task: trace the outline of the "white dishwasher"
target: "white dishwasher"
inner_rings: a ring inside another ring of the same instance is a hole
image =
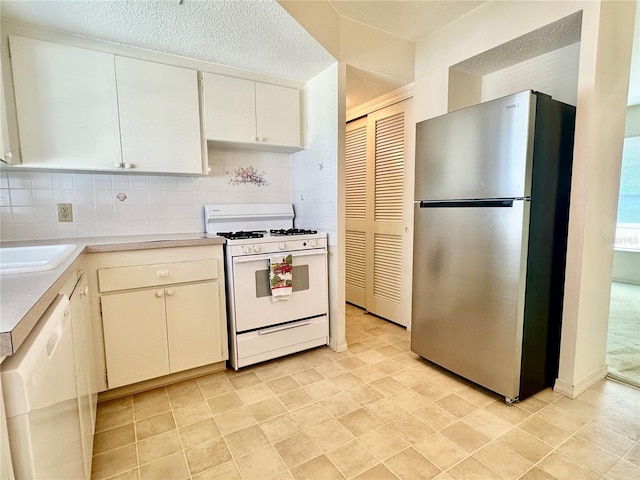
[[[1,376],[7,419],[12,460],[16,479],[85,479],[75,373],[74,355],[69,298],[65,295],[57,298],[45,313],[16,354],[3,361]]]

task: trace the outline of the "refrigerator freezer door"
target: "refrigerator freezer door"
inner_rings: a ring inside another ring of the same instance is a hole
[[[470,107],[418,123],[416,127],[415,200],[427,200],[526,197],[530,196],[531,159],[533,132],[536,96],[529,91],[519,93]]]
[[[518,398],[522,341],[528,220],[530,203],[526,201],[514,201],[511,206],[507,204],[502,207],[476,206],[433,208],[415,204],[415,226],[411,349],[419,355],[493,391],[512,399]]]

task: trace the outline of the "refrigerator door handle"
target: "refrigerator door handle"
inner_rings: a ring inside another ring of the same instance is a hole
[[[508,208],[513,207],[514,198],[510,198],[508,199],[492,199],[470,200],[455,200],[433,201],[420,201],[419,208],[468,208],[473,207],[477,208],[494,207],[503,207]]]

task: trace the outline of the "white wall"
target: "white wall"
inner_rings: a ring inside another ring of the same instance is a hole
[[[577,100],[578,73],[580,49],[580,43],[565,47],[486,75],[482,76],[481,101],[483,102],[529,89],[535,90],[550,95],[556,100],[576,106]]]
[[[615,221],[634,17],[635,2],[593,1],[561,2],[488,2],[422,40],[416,45],[416,77],[414,95],[417,122],[447,112],[449,67],[582,10],[582,24],[577,87],[577,111],[567,267],[559,378],[555,388],[570,396],[577,395],[606,374],[605,360],[610,286],[613,257],[612,245],[606,240],[613,237]]]
[[[319,229],[328,233],[329,251],[329,270],[330,332],[332,348],[339,351],[346,349],[345,324],[344,281],[341,274],[343,267],[338,257],[339,246],[338,235],[338,163],[340,147],[339,136],[339,125],[344,125],[344,107],[340,108],[340,69],[337,63],[309,81],[306,86],[307,114],[307,149],[291,155],[291,171],[292,197],[296,216],[295,223],[296,227]]]
[[[614,253],[613,272],[612,279],[615,281],[640,285],[640,252],[616,250]]]
[[[0,241],[121,235],[204,232],[203,205],[213,203],[291,203],[291,183],[290,156],[286,154],[240,151],[233,152],[209,149],[210,175],[200,177],[95,173],[45,172],[28,172],[13,168],[0,171]],[[238,184],[234,181],[236,169],[242,169],[252,167],[263,176],[267,184]],[[57,223],[56,203],[73,203],[74,223]]]

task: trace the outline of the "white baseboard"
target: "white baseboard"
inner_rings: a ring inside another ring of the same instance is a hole
[[[553,390],[570,398],[574,399],[582,393],[606,377],[607,373],[607,369],[606,366],[602,366],[584,379],[574,385],[569,384],[558,379],[556,381]]]
[[[341,340],[333,339],[335,338],[330,338],[330,342],[329,347],[336,352],[339,353],[343,352],[348,350],[348,345],[346,339]]]

